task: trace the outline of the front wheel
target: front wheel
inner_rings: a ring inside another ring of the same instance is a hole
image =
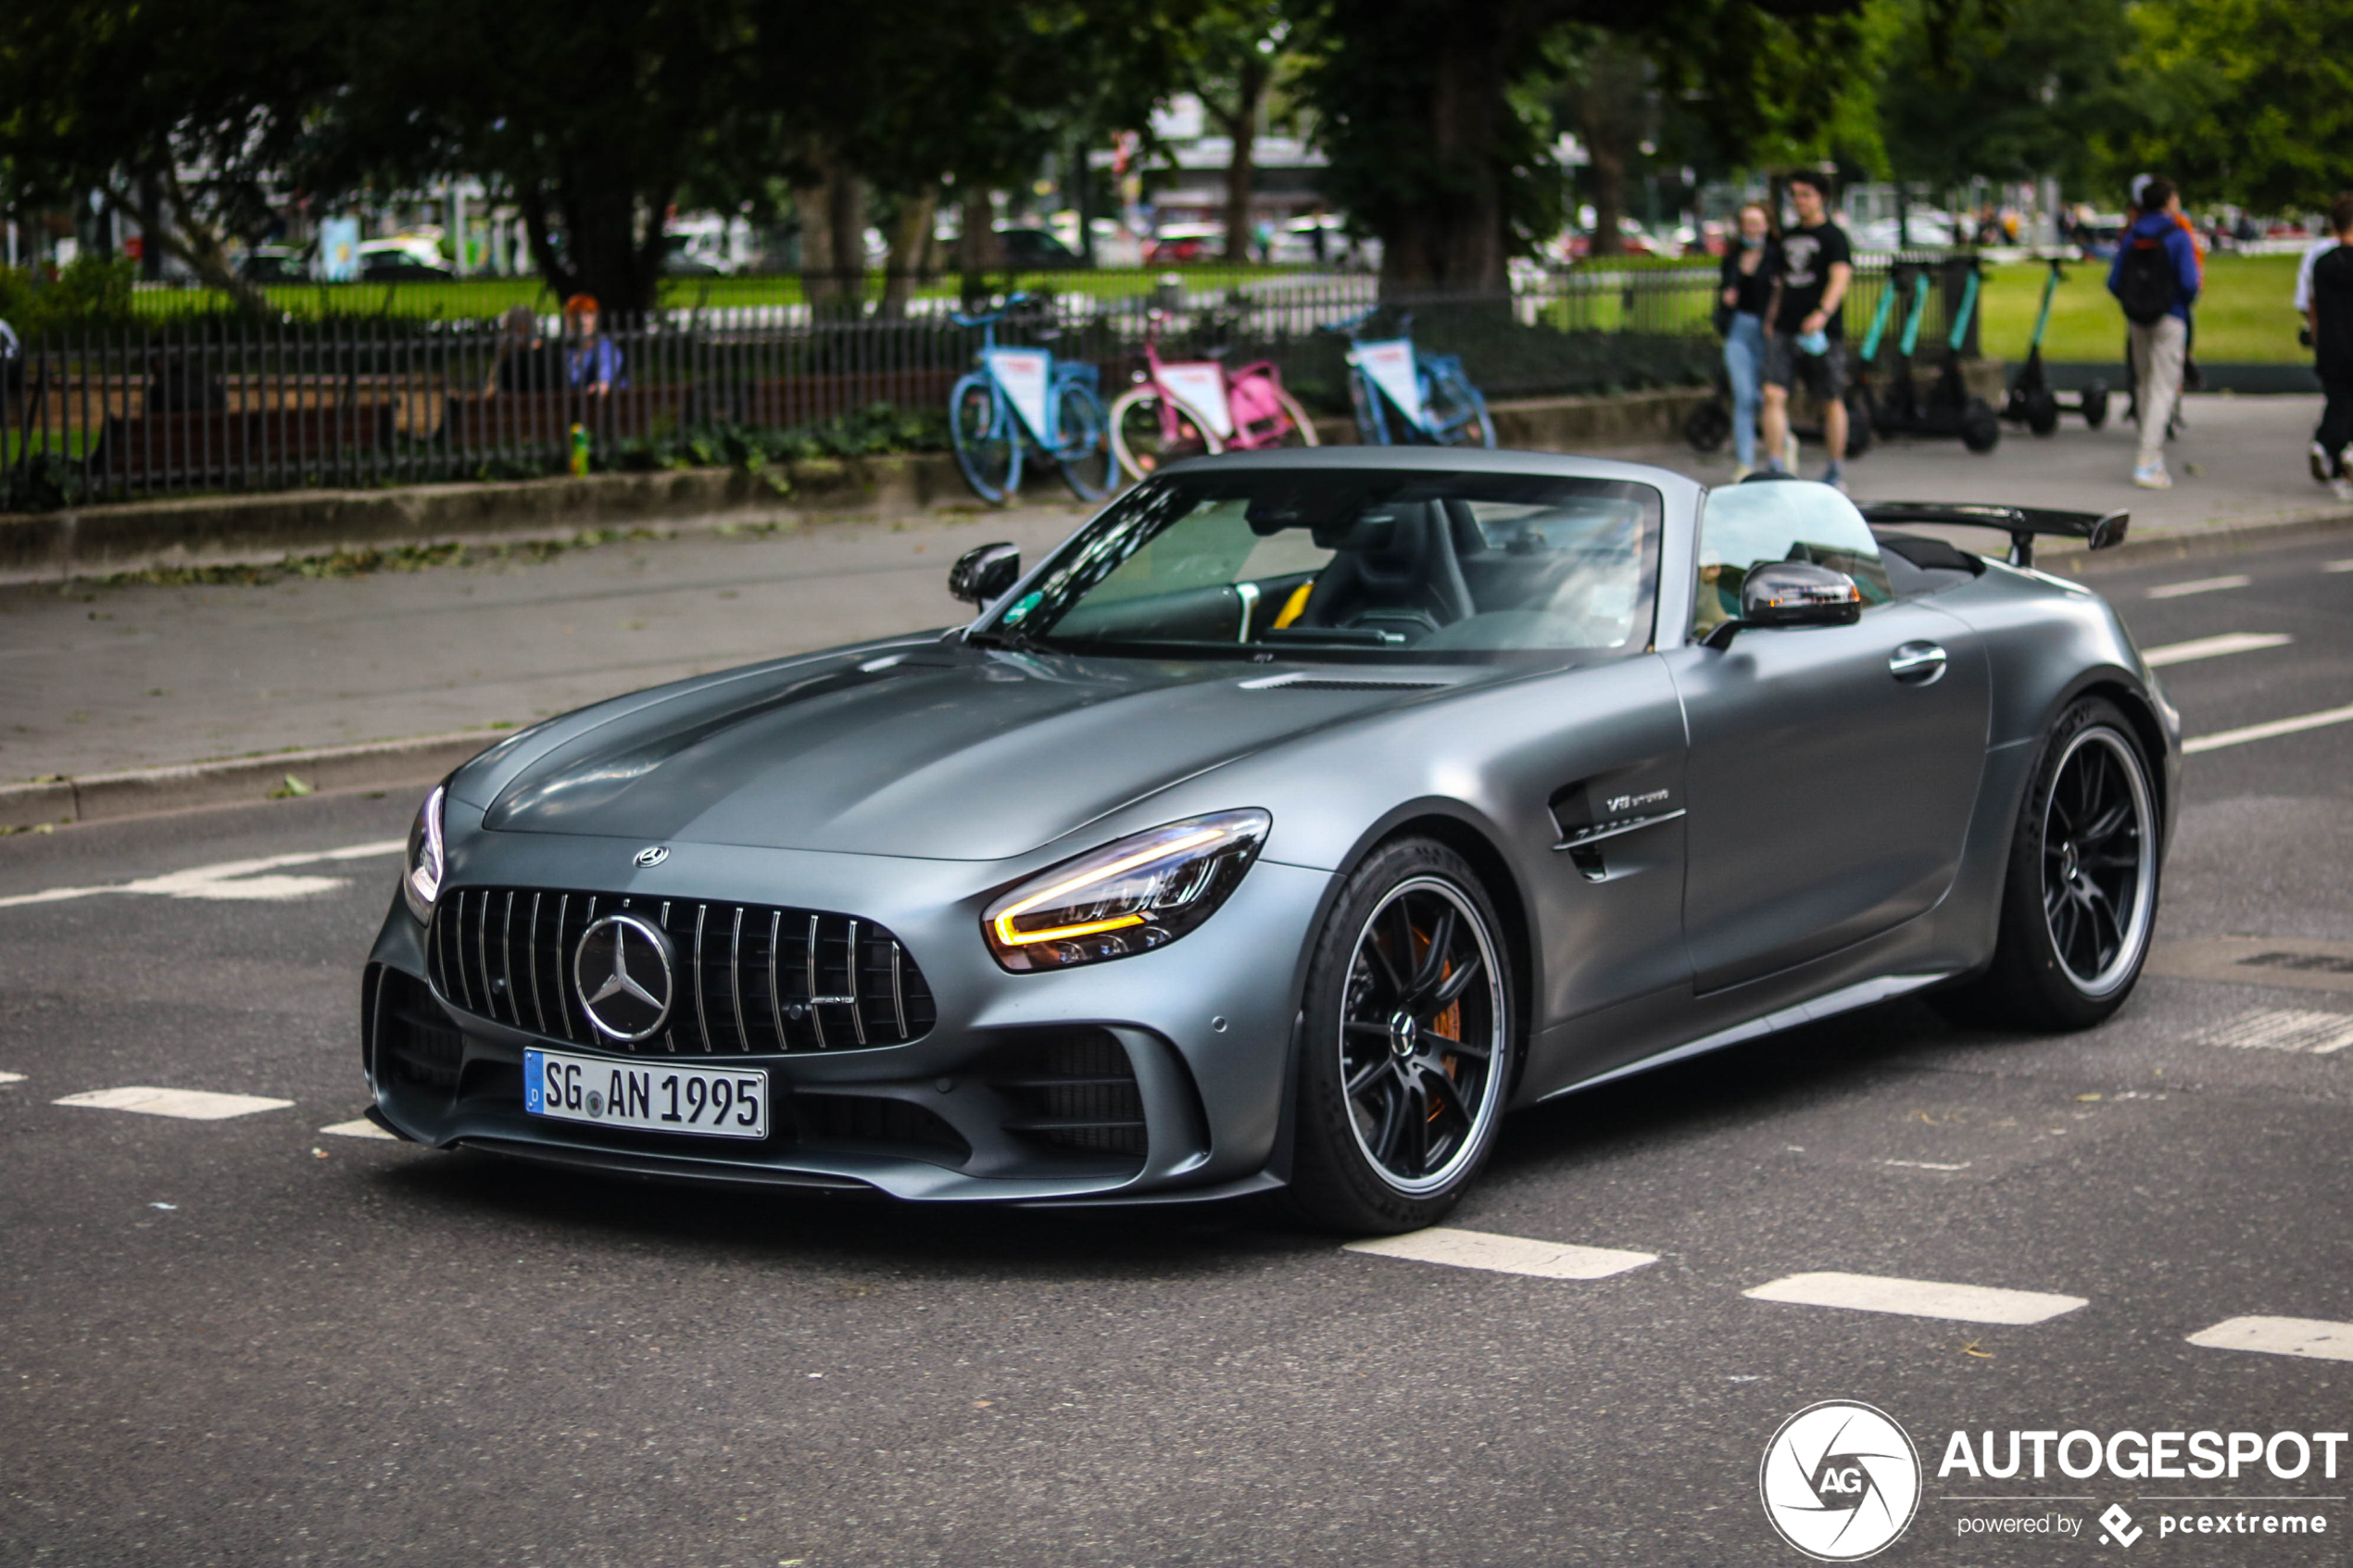
[[[1320,1228],[1356,1233],[1395,1233],[1436,1224],[1476,1177],[1491,1154],[1512,1078],[1517,1034],[1509,952],[1494,908],[1472,869],[1454,851],[1432,840],[1406,837],[1378,849],[1349,879],[1316,940],[1309,971],[1299,1069],[1294,1166],[1285,1200],[1293,1216]]]
[[[2103,427],[2108,417],[2109,394],[2105,382],[2096,380],[2082,391],[2079,408],[2088,427],[2095,431]]]
[[[1981,454],[1991,452],[1999,443],[2001,432],[1998,418],[1991,408],[1981,401],[1972,401],[1964,410],[1960,418],[1958,433],[1961,442],[1968,450]]]
[[[1107,415],[1113,450],[1121,470],[1132,479],[1141,480],[1167,464],[1186,458],[1221,453],[1224,445],[1215,432],[1183,405],[1164,397],[1156,386],[1147,383],[1132,387],[1114,401]]]
[[[1426,416],[1433,439],[1441,445],[1479,445],[1492,450],[1497,444],[1494,428],[1482,395],[1457,370],[1448,367],[1436,370],[1428,377]]]
[[[1020,484],[1021,443],[1013,414],[988,377],[975,371],[959,380],[950,393],[950,442],[959,466],[978,496],[993,504],[1002,503]]]
[[[1067,484],[1081,499],[1092,501],[1109,496],[1119,472],[1114,456],[1105,410],[1097,395],[1080,381],[1065,381],[1057,390],[1058,432],[1062,444],[1055,457]]]
[[[2095,697],[2077,701],[2061,715],[2045,740],[2012,839],[1994,959],[1985,973],[1952,997],[1953,1010],[1969,1019],[2039,1030],[2080,1029],[2099,1022],[2117,1010],[2136,984],[2148,948],[2158,898],[2160,834],[2149,764],[2131,722],[2112,702]]]

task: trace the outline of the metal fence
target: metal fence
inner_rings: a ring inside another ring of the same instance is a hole
[[[144,330],[44,334],[0,366],[0,503],[16,509],[195,492],[361,486],[561,472],[582,438],[600,469],[708,459],[711,433],[803,433],[818,450],[878,405],[900,415],[887,440],[940,445],[950,386],[972,366],[980,333],[952,321],[955,300],[916,299],[897,319],[827,320],[803,304],[671,309],[620,322],[608,332],[620,367],[609,390],[595,390],[596,361],[546,316],[523,337],[493,320],[170,324]],[[1172,358],[1222,351],[1235,363],[1271,358],[1310,408],[1346,409],[1345,339],[1333,328],[1378,302],[1381,333],[1405,325],[1423,347],[1463,355],[1469,375],[1492,399],[1705,382],[1715,369],[1715,268],[1610,269],[1596,265],[1529,277],[1507,295],[1378,299],[1372,277],[1300,273],[1206,289],[1175,282],[1135,295],[1042,294],[999,325],[1000,343],[1037,345],[1098,367],[1108,396],[1139,370],[1149,333]],[[1886,263],[1865,263],[1845,307],[1850,341],[1858,340],[1888,282]],[[1941,342],[1946,289],[1932,290],[1922,344]]]

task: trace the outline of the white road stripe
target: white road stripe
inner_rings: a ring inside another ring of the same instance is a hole
[[[318,1130],[321,1135],[395,1141],[394,1135],[364,1117],[322,1127]]]
[[[2332,573],[2353,572],[2353,558],[2326,562],[2322,568],[2322,571]]]
[[[2283,646],[2294,641],[2291,635],[2283,633],[2232,633],[2144,649],[2143,658],[2151,667],[2160,667]]]
[[[2243,1350],[2328,1360],[2353,1361],[2353,1323],[2264,1316],[2247,1316],[2231,1319],[2187,1336],[2188,1343],[2205,1348]]]
[[[2145,591],[2145,597],[2151,599],[2166,599],[2244,587],[2250,584],[2251,578],[2242,573],[2200,580],[2194,580],[2156,586]]]
[[[1749,1298],[1781,1303],[1830,1307],[1984,1323],[2017,1325],[2036,1323],[2088,1305],[2087,1299],[2060,1295],[1840,1273],[1817,1273],[1788,1276],[1743,1292]]]
[[[1586,1247],[1446,1227],[1435,1227],[1402,1236],[1347,1243],[1344,1250],[1445,1265],[1563,1280],[1599,1280],[1657,1261],[1655,1254]]]
[[[119,884],[54,888],[31,894],[0,897],[0,908],[56,902],[110,893],[133,894],[220,900],[286,899],[326,891],[345,885],[348,879],[313,876],[282,876],[262,874],[291,866],[374,858],[405,852],[405,840],[386,840],[321,852],[284,855],[208,865]]]
[[[2353,1014],[2308,1010],[2282,1009],[2249,1012],[2196,1036],[2197,1043],[2218,1047],[2274,1049],[2328,1055],[2353,1044]]]
[[[2333,725],[2353,721],[2353,705],[2292,718],[2280,720],[2193,738],[2183,742],[2183,749],[2185,754],[2194,754]]]
[[[192,1120],[220,1120],[293,1106],[294,1100],[251,1096],[145,1086],[127,1086],[70,1095],[52,1102],[57,1105],[106,1109]]]
[[[25,1081],[25,1074],[5,1072],[0,1072],[0,1085],[13,1084]]]
[[[1883,1159],[1880,1162],[1887,1166],[1947,1173],[1957,1173],[1970,1168],[1972,1161],[1963,1161],[1956,1163],[1935,1162],[1892,1159]]]

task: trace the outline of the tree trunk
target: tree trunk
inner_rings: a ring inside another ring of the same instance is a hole
[[[1617,257],[1626,253],[1620,223],[1623,208],[1625,168],[1621,150],[1614,145],[1605,149],[1588,139],[1589,170],[1593,199],[1594,220],[1590,242],[1590,254],[1594,257]]]
[[[665,245],[662,220],[674,193],[665,190],[638,194],[613,179],[594,159],[560,168],[552,194],[537,182],[517,182],[517,195],[540,271],[560,302],[583,292],[596,299],[602,314],[612,323],[641,315],[656,307]],[[560,254],[550,222],[560,214],[563,244]]]
[[[930,274],[934,219],[940,191],[934,185],[902,197],[890,232],[884,288],[879,314],[888,319],[902,319],[915,284]]]
[[[862,313],[865,270],[865,189],[862,180],[828,152],[814,160],[822,178],[816,184],[794,188],[794,198],[801,221],[801,273],[804,295],[819,317],[853,318]]]
[[[1003,265],[1002,246],[995,232],[992,203],[988,190],[975,184],[960,187],[961,223],[956,257],[958,270],[969,280]]]
[[[1226,175],[1224,259],[1235,264],[1248,263],[1252,237],[1252,196],[1254,170],[1254,144],[1260,109],[1271,75],[1271,67],[1253,55],[1236,82],[1236,107],[1231,117],[1218,116],[1230,137],[1231,150]]]
[[[1465,8],[1434,37],[1433,90],[1427,110],[1430,149],[1436,162],[1450,174],[1448,194],[1416,202],[1394,215],[1384,232],[1379,291],[1384,297],[1438,290],[1499,294],[1508,291],[1508,239],[1498,131],[1510,111],[1500,40],[1491,26],[1480,27],[1477,8]]]
[[[199,211],[175,176],[168,176],[145,187],[146,199],[138,210],[157,212],[161,220],[145,229],[142,249],[152,257],[160,247],[190,265],[203,283],[228,295],[237,310],[249,319],[267,320],[275,310],[258,285],[238,273],[228,258],[225,237],[215,223]],[[129,206],[123,192],[112,191],[109,197],[120,206]]]

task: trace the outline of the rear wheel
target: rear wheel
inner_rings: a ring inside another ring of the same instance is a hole
[[[1429,375],[1426,393],[1429,423],[1439,444],[1452,445],[1478,445],[1492,450],[1497,445],[1493,425],[1482,395],[1463,375],[1450,368],[1439,369]]]
[[[1057,390],[1057,426],[1062,444],[1055,456],[1067,484],[1082,500],[1099,500],[1110,495],[1120,471],[1114,457],[1106,413],[1099,397],[1084,383],[1074,380],[1063,383]]]
[[[1311,960],[1300,1066],[1294,1170],[1285,1200],[1294,1216],[1319,1227],[1355,1233],[1394,1233],[1434,1224],[1453,1206],[1491,1154],[1512,1077],[1516,1038],[1509,955],[1494,909],[1469,866],[1455,852],[1433,841],[1409,837],[1380,848],[1351,876],[1319,936]]]
[[[1005,407],[992,382],[976,371],[961,378],[950,394],[950,441],[959,466],[976,494],[986,501],[1001,504],[1019,484],[1021,445],[1011,409]]]
[[[1286,389],[1278,385],[1270,389],[1282,413],[1282,422],[1273,440],[1264,445],[1278,447],[1315,447],[1320,445],[1320,440],[1313,419],[1303,408]]]
[[[2109,392],[2104,381],[2095,381],[2082,392],[2080,405],[2082,414],[2088,427],[2096,431],[2104,426],[2108,413]]]
[[[2056,433],[2059,420],[2059,409],[2056,396],[2045,391],[2032,394],[2026,399],[2024,410],[2025,422],[2032,433],[2038,437],[2046,437]]]
[[[1386,445],[1391,444],[1383,400],[1365,374],[1361,371],[1352,371],[1349,380],[1353,409],[1361,443],[1369,445]]]
[[[1983,975],[1952,997],[1953,1010],[1973,1020],[2040,1030],[2084,1028],[2113,1014],[2135,985],[2146,955],[2158,900],[2159,833],[2149,768],[2140,742],[2120,709],[2104,698],[2086,698],[2068,708],[2045,741],[2012,839],[1995,959]]]
[[[1190,457],[1217,454],[1224,445],[1214,431],[1184,407],[1169,405],[1156,386],[1147,383],[1125,391],[1110,407],[1109,422],[1113,449],[1121,470],[1133,479],[1141,480],[1168,463]]]

